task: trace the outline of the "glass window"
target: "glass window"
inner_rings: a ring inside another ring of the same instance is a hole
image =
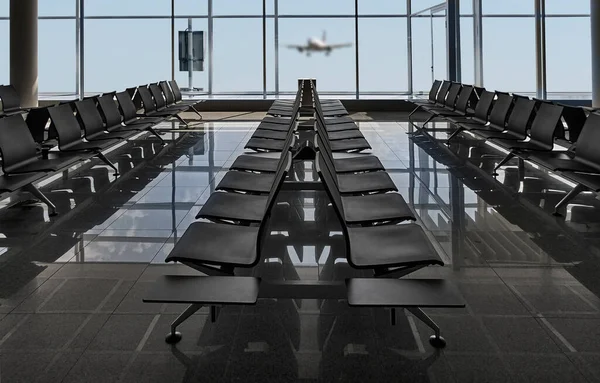
[[[473,13],[473,2],[471,1],[464,1],[464,0],[460,2],[460,14],[463,15],[472,15]]]
[[[536,86],[535,35],[535,18],[510,18],[483,18],[483,70],[485,87],[489,89],[518,93],[535,92]]]
[[[279,0],[278,7],[279,15],[348,15],[355,15],[355,5],[353,0],[329,0],[325,1],[319,0],[305,0],[301,1],[295,0]]]
[[[547,86],[549,93],[570,93],[569,97],[575,96],[579,98],[588,97],[591,90],[591,37],[589,17],[562,17],[558,18],[546,18],[546,52]]]
[[[319,91],[355,91],[356,72],[354,51],[353,46],[335,49],[329,53],[325,52],[308,52],[304,50],[300,53],[296,46],[302,47],[308,44],[309,39],[316,40],[324,40],[329,44],[354,44],[354,18],[345,19],[311,18],[296,19],[290,18],[284,18],[279,21],[279,47],[280,91],[297,91],[297,78],[317,78]]]
[[[432,46],[431,23],[430,18],[420,18],[412,18],[412,55],[413,61],[412,65],[413,75],[413,91],[416,92],[429,90],[433,81],[432,64]]]
[[[407,78],[408,74],[407,63],[407,25],[406,18],[368,18],[359,20],[359,68],[360,92],[366,92],[371,91],[404,92],[408,90]]]
[[[546,0],[546,15],[557,14],[590,14],[590,0],[571,0],[567,1],[563,0]]]
[[[262,15],[262,0],[218,0],[213,2],[213,15]]]
[[[474,71],[474,52],[473,29],[473,17],[461,17],[461,32],[460,36],[461,44],[461,82],[468,84],[473,84],[475,80]]]
[[[76,0],[38,0],[38,16],[76,16]]]
[[[10,81],[10,67],[9,58],[10,53],[9,38],[4,38],[0,40],[0,57],[4,57],[0,61],[0,84],[8,84]],[[0,20],[0,34],[4,36],[9,36],[9,20]]]
[[[406,14],[406,1],[401,0],[397,1],[381,0],[359,0],[359,4],[358,11],[359,15],[379,14],[381,15],[402,14]]]
[[[263,92],[263,68],[262,19],[245,18],[243,19],[214,19],[213,54],[213,92],[239,92],[258,91]]]
[[[274,18],[267,19],[266,40],[267,43],[266,47],[267,81],[267,92],[275,92],[275,45],[276,47],[274,23],[275,25]]]
[[[0,0],[0,17],[8,17],[9,15],[9,0]]]
[[[73,19],[69,20],[39,20],[38,27],[38,70],[39,92],[44,93],[61,93],[74,94],[76,91],[76,21]]]
[[[504,0],[500,1],[496,0],[482,0],[482,12],[485,16],[485,14],[534,14],[534,1],[530,0]]]
[[[84,16],[171,16],[171,0],[154,0],[150,1],[146,0],[104,0],[100,1],[96,0],[85,0]]]
[[[104,20],[93,19],[85,21],[85,93],[95,93],[107,91],[122,90],[126,88],[170,78],[171,72],[171,23],[169,19],[150,20],[146,19],[120,19]],[[148,49],[140,45],[145,41],[151,42],[153,49]]]
[[[208,15],[208,0],[175,0],[175,16],[191,16]]]
[[[191,86],[197,90],[207,92],[208,90],[208,68],[209,64],[208,49],[208,34],[207,30],[208,22],[206,18],[194,18],[192,21],[192,31],[204,31],[204,71],[192,71],[192,77]],[[181,88],[189,88],[190,84],[189,71],[180,71],[179,60],[179,42],[178,31],[186,31],[188,28],[188,19],[175,19],[175,50],[174,54],[175,72],[175,78]]]
[[[412,13],[418,12],[425,9],[442,4],[445,4],[446,1],[442,0],[411,0]]]

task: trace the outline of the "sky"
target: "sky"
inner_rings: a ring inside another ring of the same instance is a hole
[[[85,20],[85,92],[109,91],[169,78],[171,73],[170,19],[92,19]],[[326,15],[354,15],[354,0],[279,0],[279,85],[281,91],[294,91],[297,77],[315,77],[322,91],[355,91],[355,47],[336,50],[329,56],[314,54],[309,57],[284,46],[288,44],[304,44],[309,37],[319,37],[326,29],[328,43],[354,42],[354,18],[316,18],[287,16]],[[533,0],[483,0],[483,28],[484,84],[487,88],[517,92],[535,92],[535,48]],[[260,18],[214,18],[213,92],[261,92],[263,87],[262,68],[262,22]],[[408,89],[407,36],[406,17],[370,18],[359,18],[359,91],[402,92]],[[591,92],[590,17],[548,17],[546,21],[548,92]],[[39,21],[39,83],[41,92],[75,92],[76,51],[75,19],[43,20]],[[429,18],[413,18],[413,89],[424,92],[431,86],[432,69],[434,78],[444,78],[446,73],[446,47],[444,18],[433,18],[433,30]],[[85,0],[85,17],[120,16],[171,16],[171,0]],[[207,0],[175,0],[176,31],[186,30],[188,22],[186,16],[195,16],[192,29],[207,31]],[[214,16],[262,15],[262,0],[213,0]],[[474,81],[472,18],[464,16],[461,20],[462,81],[468,83]],[[406,0],[359,0],[359,15],[394,15],[406,13]],[[589,0],[546,0],[546,14],[589,14]],[[39,16],[75,16],[75,0],[39,0]],[[275,53],[274,20],[270,18],[267,23],[267,91],[275,91]],[[0,37],[0,54],[9,57],[8,0],[0,0]],[[194,72],[194,87],[208,89],[208,64],[205,60],[205,72]],[[412,12],[438,4],[439,0],[412,0]],[[0,60],[0,83],[9,83],[8,60]],[[462,0],[460,13],[467,16],[472,12],[471,1]],[[187,72],[179,72],[176,64],[176,78],[182,87],[187,85]],[[267,14],[274,12],[274,0],[267,0]],[[498,17],[498,15],[530,15],[526,17]]]

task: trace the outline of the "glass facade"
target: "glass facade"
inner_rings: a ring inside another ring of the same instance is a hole
[[[197,95],[248,95],[269,97],[294,93],[298,77],[318,77],[321,93],[347,97],[404,96],[427,93],[433,78],[447,78],[446,11],[441,0],[332,0],[328,1],[262,0],[113,0],[39,0],[39,82],[41,95],[88,94],[123,88],[173,77],[185,88],[191,87]],[[535,94],[537,90],[536,0],[481,0],[481,14],[475,5],[478,1],[462,0],[460,4],[460,81],[512,92]],[[591,90],[591,68],[589,0],[545,0],[545,72],[548,97],[590,98]],[[178,32],[187,30],[191,21],[192,30],[204,32],[204,71],[180,71]],[[308,52],[297,49],[312,40],[349,45],[329,52]],[[9,36],[9,0],[0,0],[0,34]],[[9,60],[0,63],[0,84],[9,82]],[[0,54],[9,55],[9,39],[0,39]],[[475,33],[479,19],[481,34]]]

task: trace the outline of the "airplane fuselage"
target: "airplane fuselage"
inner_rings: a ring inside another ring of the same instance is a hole
[[[329,51],[331,50],[327,45],[326,43],[319,39],[315,38],[309,38],[307,42],[307,50],[318,51]]]

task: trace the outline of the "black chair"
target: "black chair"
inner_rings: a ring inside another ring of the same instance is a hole
[[[159,84],[166,99],[167,106],[177,106],[179,105],[187,107],[183,110],[190,110],[195,113],[202,119],[203,117],[195,107],[197,103],[196,101],[184,102],[181,98],[181,93],[175,81],[171,81],[175,84],[174,86],[179,94],[179,98],[178,101],[172,89],[166,81],[161,81]]]
[[[123,123],[129,126],[140,124],[144,125],[149,124],[156,124],[165,121],[165,117],[146,117],[142,115],[138,115],[137,111],[138,109],[132,99],[128,91],[124,91],[122,92],[117,92],[115,95],[119,104],[119,108],[123,117]]]
[[[122,125],[122,117],[114,100],[113,95],[109,94],[108,95],[104,95],[98,98],[98,105],[102,116],[106,125],[105,129],[110,132],[125,132],[129,131],[138,132],[148,131],[158,138],[163,145],[165,142],[157,131],[153,127],[153,123],[142,123],[126,125]]]
[[[462,86],[462,87],[454,105],[446,105],[446,107],[433,107],[423,106],[424,110],[432,115],[421,125],[424,126],[430,122],[433,118],[440,117],[446,118],[451,117],[466,117],[469,113],[470,103],[474,102],[473,94],[475,94],[474,87],[470,85]],[[475,109],[475,107],[471,109]]]
[[[92,99],[88,99],[73,103],[77,112],[77,116],[83,129],[86,140],[91,141],[114,140],[114,139],[121,140],[126,139],[136,134],[136,132],[134,131],[106,132],[104,126],[104,122],[101,115]]]
[[[438,80],[434,80],[432,85],[428,94],[428,98],[424,100],[412,100],[410,101],[417,106],[409,115],[409,120],[413,114],[419,110],[421,106],[426,105],[431,105],[436,103],[436,98],[442,84],[442,81]]]
[[[524,140],[527,136],[527,132],[535,115],[534,111],[536,107],[536,101],[522,97],[517,98],[509,115],[503,131],[501,131],[494,129],[471,129],[475,134],[487,139],[498,139],[518,141],[519,140]]]
[[[370,269],[374,271],[374,276],[399,277],[430,265],[439,265],[443,267],[443,263],[421,227],[417,224],[383,225],[364,227],[349,227],[346,223],[343,205],[340,194],[336,192],[336,184],[319,160],[324,157],[318,156],[316,163],[318,174],[322,178],[327,192],[341,225],[343,234],[346,241],[346,252],[348,261],[351,266],[358,269]]]
[[[539,108],[533,121],[529,134],[530,141],[519,141],[491,138],[494,143],[509,150],[510,151],[503,160],[498,163],[494,170],[495,171],[516,156],[525,157],[532,152],[551,152],[554,146],[554,141],[557,136],[562,133],[562,128],[559,134],[557,130],[562,117],[563,107],[547,103],[542,103]]]
[[[177,110],[176,111],[163,109],[158,111],[156,102],[153,97],[149,89],[144,86],[138,87],[138,92],[142,101],[143,105],[144,112],[142,115],[145,117],[157,117],[172,118],[176,118],[182,123],[188,127],[188,123],[183,120],[178,114],[181,111]]]
[[[465,122],[458,122],[456,125],[457,130],[447,139],[449,140],[459,133],[459,132],[464,130],[490,132],[495,134],[503,132],[506,128],[506,120],[513,104],[513,99],[510,95],[502,93],[498,93],[495,101],[489,116],[489,123],[478,121],[480,120]]]
[[[116,176],[119,174],[117,168],[105,156],[102,151],[118,143],[120,140],[106,140],[91,142],[84,142],[81,137],[81,129],[71,107],[67,104],[47,108],[52,122],[51,128],[58,139],[58,147],[61,152],[70,153],[77,153],[81,155],[89,154],[88,158],[95,156],[97,157],[114,170]]]
[[[385,170],[384,166],[376,156],[369,154],[357,154],[351,157],[336,158],[331,154],[332,161],[336,173],[350,173],[365,172]],[[320,133],[315,136],[315,147],[319,150],[325,150],[331,153],[331,148],[329,147],[327,139],[322,139]]]
[[[284,178],[291,166],[291,155],[288,151],[280,160],[269,195],[261,195],[221,192],[212,193],[207,201],[203,206],[196,216],[197,219],[202,218],[208,219],[217,222],[238,222],[244,224],[259,223],[263,218],[265,209],[273,195],[278,192]]]
[[[324,160],[325,155],[319,152],[317,155],[320,170],[324,173],[322,182],[328,182],[327,186],[333,189],[330,191],[339,195],[337,197],[343,207],[342,212],[345,224],[355,224],[364,225],[395,223],[410,220],[416,220],[416,218],[404,199],[399,193],[385,193],[361,195],[343,195],[339,191],[335,176],[327,164],[328,161]]]
[[[21,108],[21,102],[20,97],[18,93],[15,88],[11,85],[4,85],[0,87],[0,99],[2,102],[2,109],[0,112],[0,116],[6,116],[28,112],[29,108]]]

